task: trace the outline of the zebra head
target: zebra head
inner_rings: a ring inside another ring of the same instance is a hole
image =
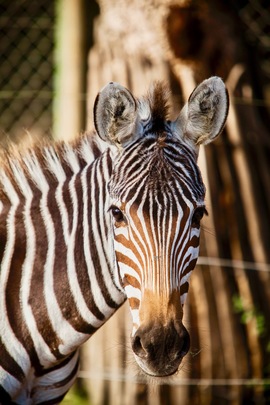
[[[160,83],[155,84],[147,97],[137,101],[128,90],[116,83],[110,83],[100,92],[95,104],[95,123],[98,134],[104,140],[117,147],[117,151],[114,155],[112,173],[109,184],[110,210],[113,225],[115,255],[121,281],[129,302],[133,321],[132,348],[137,362],[144,372],[153,376],[166,376],[175,373],[178,369],[182,359],[188,352],[190,344],[189,334],[183,324],[183,306],[188,290],[188,281],[191,272],[195,266],[199,252],[200,221],[206,212],[204,203],[205,189],[197,163],[199,146],[210,142],[217,137],[223,128],[228,113],[228,97],[224,84],[220,78],[212,77],[199,85],[193,92],[177,119],[172,122],[167,119],[167,107],[168,95]]]

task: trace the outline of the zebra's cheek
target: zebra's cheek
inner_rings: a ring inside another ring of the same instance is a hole
[[[139,288],[135,288],[130,285],[126,285],[128,286],[125,286],[125,291],[127,296],[133,324],[132,335],[134,334],[139,326],[140,322],[139,317],[139,310],[141,299],[141,292]]]

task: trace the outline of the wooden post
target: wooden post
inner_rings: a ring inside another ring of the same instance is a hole
[[[126,86],[136,95],[142,95],[150,83],[156,80],[163,80],[169,83],[174,101],[186,100],[196,84],[210,75],[220,75],[226,82],[231,94],[231,111],[223,136],[200,152],[199,163],[207,189],[207,206],[210,216],[203,220],[201,239],[200,264],[191,276],[189,297],[185,306],[185,320],[193,341],[190,353],[187,357],[188,369],[184,367],[172,381],[171,386],[158,386],[153,396],[150,386],[142,384],[129,360],[130,349],[126,325],[128,315],[127,306],[99,331],[99,339],[88,342],[95,359],[101,359],[107,370],[116,370],[121,364],[120,359],[113,359],[104,345],[104,341],[118,340],[122,362],[123,383],[113,387],[113,382],[103,381],[103,392],[109,393],[106,404],[115,403],[115,396],[118,392],[120,403],[139,404],[165,403],[169,405],[177,403],[200,403],[209,404],[226,397],[231,398],[231,403],[236,405],[252,398],[254,402],[262,403],[265,394],[261,379],[257,386],[247,387],[241,380],[263,378],[269,367],[269,315],[269,272],[252,272],[243,262],[243,269],[236,268],[235,261],[252,261],[258,264],[269,261],[269,168],[269,135],[261,120],[251,96],[252,83],[256,82],[244,49],[249,53],[248,44],[242,42],[241,27],[238,15],[233,8],[220,1],[196,2],[168,0],[152,0],[145,5],[145,0],[130,0],[127,5],[116,0],[98,0],[100,15],[95,25],[95,43],[89,55],[88,94],[88,105],[91,112],[96,93],[109,81],[114,80]],[[246,79],[237,80],[237,88],[233,91],[232,80],[235,76],[235,68],[241,63],[246,71]],[[86,370],[91,373],[96,370],[96,362],[85,364]],[[241,309],[237,309],[234,298],[238,298],[243,304]],[[96,389],[93,382],[88,387],[91,396]],[[128,379],[133,370],[133,383]],[[98,398],[92,403],[103,404]],[[184,384],[191,377],[190,386]],[[263,322],[260,330],[258,320]],[[243,101],[249,101],[249,108]],[[241,96],[241,103],[236,99]]]
[[[56,0],[56,7],[55,49],[55,69],[54,90],[55,92],[53,106],[53,134],[55,138],[69,140],[76,136],[82,130],[84,125],[82,121],[83,115],[83,100],[84,68],[84,43],[83,26],[82,22],[83,18],[83,0]]]

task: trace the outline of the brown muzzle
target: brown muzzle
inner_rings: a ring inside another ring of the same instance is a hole
[[[169,322],[167,326],[161,325],[154,320],[146,325],[140,326],[132,338],[132,349],[135,355],[135,358],[140,367],[149,375],[161,377],[172,375],[177,371],[182,360],[189,350],[190,344],[190,338],[186,329],[182,323],[177,323],[173,321]]]

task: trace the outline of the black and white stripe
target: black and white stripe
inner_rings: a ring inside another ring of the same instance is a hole
[[[98,136],[91,135],[83,137],[73,145],[62,144],[38,146],[21,155],[16,150],[4,158],[0,172],[0,403],[7,404],[13,401],[19,404],[48,404],[59,403],[75,379],[78,366],[78,348],[117,310],[128,296],[133,318],[133,348],[136,360],[148,374],[161,375],[161,367],[166,375],[175,371],[187,350],[185,327],[181,324],[182,308],[188,289],[188,279],[198,256],[199,224],[204,208],[204,186],[196,163],[197,147],[184,139],[181,121],[183,117],[172,123],[166,120],[166,99],[159,84],[154,87],[150,96],[138,103],[128,91],[119,85],[111,83],[99,94],[95,106],[95,122]],[[172,354],[168,351],[153,362],[143,360],[142,329],[143,320],[151,315],[151,305],[144,303],[147,294],[156,300],[156,314],[162,318],[164,308],[172,302],[175,313],[170,312],[171,326],[162,335],[174,342]],[[214,77],[207,85],[215,93],[224,91],[218,79]],[[192,108],[194,101],[192,97],[189,102]]]
[[[34,374],[38,375],[73,353],[95,330],[100,327],[123,302],[125,297],[114,267],[113,241],[110,232],[110,218],[108,214],[108,196],[106,190],[106,183],[109,177],[112,164],[109,150],[93,161],[81,159],[80,148],[88,142],[89,153],[91,157],[91,141],[85,138],[77,150],[65,145],[58,150],[49,147],[42,150],[42,154],[34,150],[18,160],[8,159],[5,166],[0,173],[2,210],[0,219],[1,223],[1,243],[5,244],[1,261],[0,286],[1,314],[0,320],[1,342],[0,356],[2,388],[20,403],[26,404],[27,391],[31,393]],[[67,364],[60,373],[53,372],[60,378],[55,380],[56,391],[61,393],[61,383],[66,370],[70,370],[70,377],[73,378],[73,368]],[[37,378],[46,390],[46,381],[50,382],[50,378],[45,374]],[[47,400],[54,398],[53,386],[46,392]],[[22,387],[28,380],[30,385],[16,398]],[[62,387],[64,394],[68,380]],[[17,364],[13,371],[12,363]],[[71,362],[75,362],[73,354]]]
[[[157,295],[167,290],[167,294],[176,289],[182,290],[181,303],[184,304],[188,288],[188,278],[198,256],[199,228],[197,224],[192,225],[192,218],[195,211],[198,207],[204,209],[204,203],[205,189],[196,163],[194,154],[189,149],[167,133],[166,145],[161,149],[155,137],[151,135],[127,148],[115,166],[115,170],[110,180],[109,187],[113,205],[125,212],[125,226],[115,226],[116,243],[115,248],[122,279],[134,279],[134,286],[130,282],[126,287],[127,296],[137,303],[138,307],[132,308],[133,313],[137,313],[134,332],[139,323],[138,311],[141,300],[142,289],[156,289]]]

